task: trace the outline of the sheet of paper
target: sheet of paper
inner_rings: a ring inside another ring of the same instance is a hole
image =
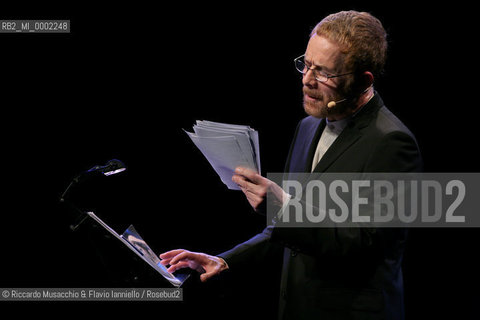
[[[229,189],[236,190],[240,189],[231,179],[234,173],[235,168],[241,166],[260,172],[260,160],[258,140],[258,132],[248,126],[227,124],[208,121],[197,121],[193,128],[194,132],[185,131],[192,141],[202,153],[219,176],[221,180]]]
[[[260,159],[259,141],[258,136],[258,132],[250,127],[245,125],[238,125],[222,123],[210,121],[203,121],[197,120],[195,125],[199,126],[218,130],[225,130],[238,132],[242,132],[249,136],[250,142],[253,146],[255,155],[256,165],[257,172],[261,172]]]

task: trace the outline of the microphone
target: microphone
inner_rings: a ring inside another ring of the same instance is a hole
[[[339,100],[335,101],[331,101],[327,103],[327,108],[332,109],[330,108],[334,108],[338,103],[341,103],[354,98],[346,98]],[[359,94],[361,95],[367,92],[373,85],[371,85],[368,87]]]
[[[347,98],[342,99],[337,101],[331,101],[327,103],[327,108],[332,109],[330,108],[334,108],[338,103],[341,103],[347,100]]]

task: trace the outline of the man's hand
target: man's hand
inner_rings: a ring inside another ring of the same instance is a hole
[[[267,197],[269,202],[276,206],[281,207],[288,196],[283,190],[282,188],[272,181],[261,176],[261,175],[250,169],[239,167],[235,169],[235,175],[233,175],[232,179],[242,190],[251,206],[258,212],[264,210]]]
[[[170,265],[167,271],[172,273],[181,268],[189,268],[201,273],[200,279],[203,283],[213,276],[218,274],[228,268],[226,262],[221,258],[202,253],[192,252],[182,249],[176,249],[160,254],[161,264],[165,266]]]

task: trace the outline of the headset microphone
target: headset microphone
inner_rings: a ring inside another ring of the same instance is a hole
[[[330,109],[333,108],[339,103],[345,102],[345,101],[349,99],[345,98],[337,101],[331,101],[327,103],[327,107]],[[368,87],[362,92],[360,93],[362,94],[366,93],[372,86],[371,84],[369,87]]]
[[[341,100],[336,101],[332,101],[328,102],[327,106],[329,109],[333,108],[339,103],[341,103],[347,100],[346,98]]]

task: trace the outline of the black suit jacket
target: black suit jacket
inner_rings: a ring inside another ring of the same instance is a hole
[[[258,263],[278,246],[284,247],[284,254],[279,307],[279,319],[404,319],[401,263],[406,237],[406,230],[395,228],[282,228],[277,225],[267,227],[263,232],[219,256],[225,259],[233,272],[236,266],[245,262]],[[313,172],[417,172],[423,170],[421,157],[414,135],[384,105],[380,95],[376,95],[359,111],[330,147],[315,168]],[[298,125],[285,168],[291,177],[298,173],[310,172],[313,156],[320,136],[325,126],[325,120],[306,116]]]

